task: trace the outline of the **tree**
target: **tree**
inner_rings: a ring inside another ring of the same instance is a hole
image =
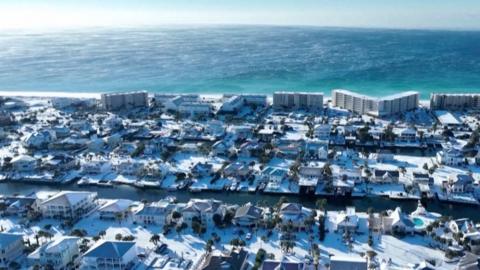
[[[104,230],[103,230],[99,232],[98,235],[101,239],[102,238],[106,235],[106,231]]]
[[[176,220],[180,218],[181,217],[181,213],[177,211],[173,211],[172,216],[173,219]]]
[[[157,234],[153,234],[150,239],[150,243],[151,242],[156,246],[160,240],[160,236]]]
[[[192,221],[192,229],[196,234],[200,235],[202,230],[202,225],[199,221],[193,220]]]
[[[318,199],[316,202],[316,208],[321,211],[324,211],[326,209],[327,201],[326,199],[322,198],[323,199]]]
[[[115,236],[115,238],[117,241],[121,241],[123,237],[121,233],[117,233]]]
[[[69,234],[72,236],[80,237],[81,238],[86,236],[87,234],[87,232],[85,230],[81,229],[75,229]]]
[[[208,253],[212,252],[212,248],[214,244],[213,240],[211,239],[209,239],[206,244],[205,247],[206,252]]]
[[[214,222],[214,223],[217,227],[221,227],[223,223],[222,216],[220,214],[216,213],[215,213],[212,218]]]

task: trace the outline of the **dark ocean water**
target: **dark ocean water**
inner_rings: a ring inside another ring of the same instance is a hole
[[[249,93],[269,93],[280,89],[329,92],[334,88],[344,88],[372,95],[390,94],[403,90],[418,90],[425,99],[431,91],[470,92],[480,92],[480,32],[340,29],[304,27],[241,27],[168,27],[117,29],[87,29],[53,32],[0,32],[0,90],[16,90],[85,92],[116,91],[144,89],[154,92]]]

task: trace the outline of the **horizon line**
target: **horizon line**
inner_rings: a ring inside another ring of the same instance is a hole
[[[442,32],[446,31],[451,32],[480,32],[480,28],[473,28],[453,27],[449,28],[443,27],[412,27],[390,26],[361,26],[347,25],[343,26],[327,25],[303,24],[273,24],[265,23],[263,24],[255,23],[177,23],[164,23],[160,24],[141,24],[131,25],[127,24],[109,25],[90,25],[80,26],[80,25],[44,27],[0,27],[0,30],[9,32],[11,31],[34,32],[38,31],[45,32],[51,32],[74,31],[90,29],[102,30],[117,29],[164,28],[217,28],[240,27],[260,27],[283,28],[311,28],[335,30],[354,30],[363,31],[367,30],[380,31],[423,31]]]

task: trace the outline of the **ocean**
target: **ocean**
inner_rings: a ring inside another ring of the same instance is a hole
[[[0,90],[35,91],[92,92],[122,91],[143,89],[153,92],[176,93],[271,93],[277,90],[308,91],[321,91],[328,95],[333,88],[343,88],[375,96],[391,94],[406,90],[415,90],[421,92],[423,98],[428,98],[430,92],[480,92],[480,32],[322,28],[316,27],[227,26],[162,27],[81,29],[45,32],[13,31],[0,33]]]

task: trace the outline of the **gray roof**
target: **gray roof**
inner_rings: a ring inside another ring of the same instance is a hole
[[[259,219],[260,218],[262,217],[262,209],[259,208],[251,204],[247,204],[243,206],[242,206],[237,209],[235,214],[235,218],[245,217],[246,216]]]

